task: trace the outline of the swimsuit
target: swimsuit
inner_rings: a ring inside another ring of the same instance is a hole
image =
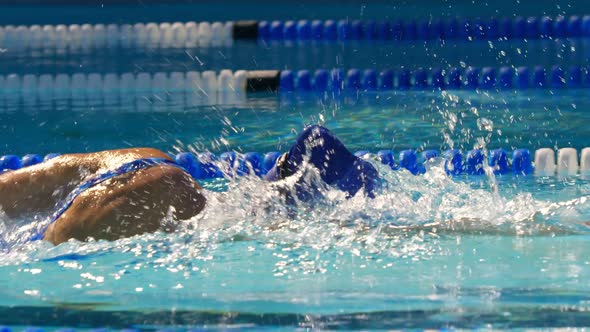
[[[85,191],[97,185],[115,177],[121,175],[135,171],[161,165],[170,165],[181,169],[186,172],[185,169],[174,161],[162,158],[142,158],[123,164],[117,168],[97,175],[94,177],[84,182],[74,189],[66,198],[63,204],[58,210],[53,213],[48,224],[44,226],[34,235],[30,239],[31,241],[43,239],[45,233],[49,226],[55,222],[73,203],[78,196]]]

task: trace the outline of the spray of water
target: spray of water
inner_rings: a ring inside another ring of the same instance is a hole
[[[265,243],[284,243],[295,245],[357,247],[388,255],[398,255],[399,246],[410,237],[415,245],[415,236],[423,240],[424,234],[445,234],[452,233],[526,235],[536,235],[586,232],[586,226],[582,225],[590,206],[585,196],[563,201],[540,199],[525,190],[503,193],[491,168],[484,166],[487,182],[487,188],[449,177],[444,170],[444,160],[439,158],[428,162],[426,175],[415,176],[406,171],[392,171],[375,160],[371,161],[381,174],[381,184],[374,200],[361,192],[352,198],[322,182],[316,170],[310,166],[305,166],[296,174],[282,181],[272,184],[254,176],[236,177],[229,173],[225,179],[203,183],[209,191],[207,208],[199,215],[184,222],[172,239],[191,246],[198,242],[197,247],[209,247],[219,243],[244,239],[255,240]],[[447,92],[442,92],[443,102],[437,108],[446,126],[442,134],[448,147],[455,147],[457,139],[461,144],[475,137],[475,148],[481,148],[487,157],[487,147],[494,131],[494,123],[479,114],[478,108],[472,106],[469,101]],[[0,215],[0,240],[12,255],[17,252],[30,254],[49,245],[43,242],[29,243],[25,241],[46,220],[46,216],[34,216],[15,221]],[[80,248],[119,248],[119,244],[152,239],[160,235],[147,234],[130,239],[116,241],[111,245],[101,241],[85,244],[74,241],[57,247],[78,252]],[[313,200],[305,202],[291,199],[302,186],[315,193]],[[478,131],[458,130],[466,120],[475,120]]]
[[[428,162],[426,175],[415,176],[405,171],[392,171],[375,162],[381,176],[381,185],[375,199],[369,198],[361,192],[349,200],[342,192],[322,183],[316,171],[311,167],[303,167],[301,171],[281,182],[271,184],[253,176],[226,179],[205,183],[205,187],[209,189],[207,207],[201,214],[190,220],[184,221],[178,233],[179,241],[204,241],[210,244],[222,241],[244,239],[324,246],[336,243],[340,245],[351,244],[370,237],[373,245],[389,246],[388,242],[392,237],[423,232],[534,235],[579,232],[585,231],[583,227],[572,221],[583,220],[584,211],[590,210],[590,204],[586,196],[561,202],[554,202],[535,199],[531,193],[521,192],[507,198],[486,189],[473,188],[468,182],[458,181],[447,176],[444,171],[442,158]],[[0,224],[2,241],[9,248],[19,247],[19,251],[37,250],[48,245],[42,242],[22,244],[44,221],[44,216],[34,216],[15,221],[3,216]],[[289,192],[297,190],[295,183],[304,183],[317,193],[311,202],[291,202],[286,199]],[[81,243],[73,242],[65,245],[73,250],[79,246],[89,246]],[[146,234],[135,238],[149,238],[153,235]]]

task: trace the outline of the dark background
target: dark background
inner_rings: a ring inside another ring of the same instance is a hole
[[[340,19],[344,18],[357,19],[371,19],[414,18],[456,16],[469,17],[516,16],[566,15],[590,13],[590,0],[556,1],[523,0],[497,1],[473,1],[469,0],[451,1],[437,0],[407,1],[377,0],[367,1],[325,0],[321,1],[301,0],[277,1],[265,0],[183,1],[129,0],[104,0],[100,1],[88,0],[1,0],[0,5],[0,24],[26,24],[117,23],[158,22],[231,20],[248,19],[266,20],[309,19]]]

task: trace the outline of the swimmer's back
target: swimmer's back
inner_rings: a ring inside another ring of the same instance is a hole
[[[90,237],[97,239],[112,240],[160,230],[168,232],[175,231],[178,220],[186,220],[198,214],[205,207],[205,199],[197,182],[187,173],[175,166],[168,164],[162,164],[119,175],[101,184],[84,191],[74,199],[72,203],[59,218],[52,223],[42,238],[56,244],[73,238],[83,241]]]
[[[64,155],[40,164],[0,175],[0,206],[7,216],[14,217],[29,213],[53,212],[64,202],[68,203],[67,209],[50,225],[46,232],[40,234],[41,238],[57,244],[72,238],[83,240],[89,237],[111,240],[159,230],[172,231],[175,225],[167,225],[164,230],[161,223],[164,218],[179,220],[187,219],[197,214],[204,208],[205,200],[198,183],[188,174],[172,162],[153,163],[146,167],[113,174],[98,185],[89,187],[76,196],[71,202],[67,202],[67,196],[85,181],[98,177],[133,162],[145,159],[172,161],[166,154],[158,150],[149,148],[136,148],[132,149],[111,150],[94,153]]]
[[[62,155],[36,165],[0,174],[0,206],[5,214],[10,217],[39,212],[45,212],[54,208],[56,203],[62,200],[78,185],[86,178],[90,177],[102,171],[115,168],[127,162],[143,158],[169,158],[164,152],[151,148],[135,148],[129,149],[110,150],[92,153]]]

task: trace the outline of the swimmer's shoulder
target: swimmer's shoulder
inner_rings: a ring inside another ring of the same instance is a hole
[[[86,156],[93,157],[97,157],[102,159],[115,158],[121,158],[134,160],[138,159],[147,158],[159,158],[171,160],[170,156],[160,150],[154,148],[144,147],[140,147],[138,148],[127,148],[123,149],[107,150],[94,153],[87,154]]]
[[[47,182],[47,177],[57,177],[53,180],[66,179],[75,179],[80,177],[80,175],[89,176],[96,173],[112,170],[126,163],[129,163],[139,159],[150,158],[159,158],[172,160],[167,154],[157,149],[151,148],[128,148],[124,149],[107,150],[95,152],[76,154],[64,154],[41,163],[14,171],[4,173],[0,175],[0,183],[8,181],[12,182],[19,177],[28,177],[32,174],[36,174],[44,179],[42,180]]]
[[[72,154],[61,156],[63,161],[76,163],[80,166],[90,170],[102,171],[111,170],[120,166],[126,163],[129,163],[139,159],[152,158],[158,158],[172,160],[166,153],[155,148],[143,147],[138,148],[131,148],[107,150],[82,154]]]

